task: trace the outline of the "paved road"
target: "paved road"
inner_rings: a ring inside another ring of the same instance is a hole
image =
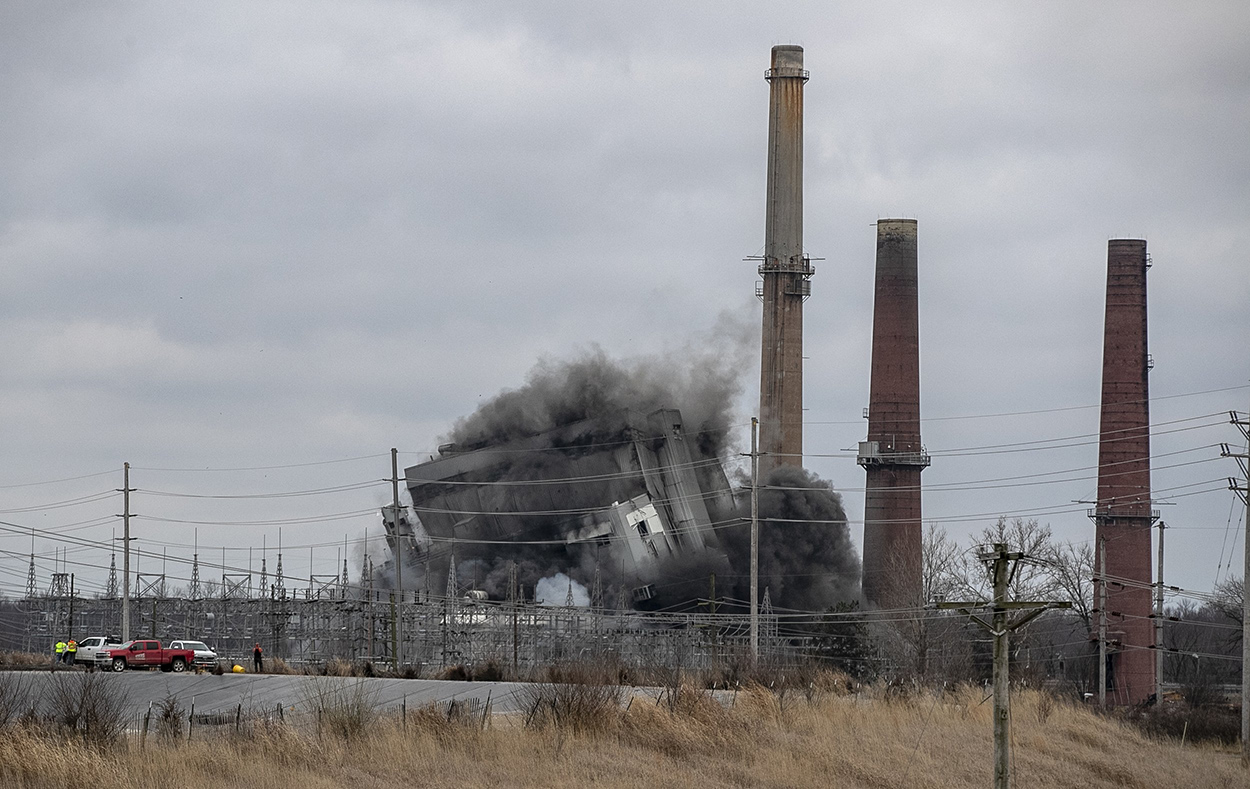
[[[319,693],[345,689],[353,694],[359,689],[378,708],[397,707],[405,701],[410,708],[451,700],[489,699],[495,713],[516,711],[525,705],[519,692],[527,683],[505,682],[468,682],[374,678],[346,678],[311,676],[252,674],[175,674],[156,671],[129,671],[121,673],[99,672],[101,679],[122,689],[136,710],[146,710],[150,703],[158,703],[170,695],[176,696],[185,710],[194,702],[196,714],[235,710],[240,703],[244,710],[273,710],[278,704],[291,711],[305,711],[310,708],[309,701]],[[3,672],[20,677],[21,681],[40,682],[51,675],[47,672]]]

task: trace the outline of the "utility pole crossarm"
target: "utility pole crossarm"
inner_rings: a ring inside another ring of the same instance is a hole
[[[972,606],[965,606],[959,603],[943,603],[936,606],[940,610],[957,610],[967,616],[976,623],[985,629],[990,632],[994,632],[993,626],[980,617],[972,612]]]
[[[1008,601],[1000,603],[981,601],[975,602],[942,602],[935,605],[939,609],[978,610],[1016,610],[1041,609],[1047,610],[1052,609],[1071,609],[1072,603],[1065,601]]]
[[[1039,616],[1049,610],[1054,610],[1064,608],[1071,608],[1070,604],[1050,606],[1052,605],[1035,608],[1014,621],[1008,624],[1008,628],[1013,631],[1022,627],[1026,624]]]
[[[1006,630],[1013,632],[1047,611],[1053,610],[1072,609],[1072,603],[1065,601],[1011,601],[997,604],[990,602],[969,603],[965,602],[943,602],[936,605],[939,610],[959,610],[990,633],[997,634],[997,629],[983,619],[971,613],[975,610],[998,613],[1013,610],[1023,610],[1027,612],[1017,620],[1005,623]]]

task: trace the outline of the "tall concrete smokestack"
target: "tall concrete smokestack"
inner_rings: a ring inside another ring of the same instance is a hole
[[[757,293],[763,300],[762,351],[760,402],[760,433],[761,469],[765,471],[780,463],[802,465],[803,373],[803,303],[810,294],[811,262],[803,253],[803,89],[809,73],[803,69],[803,48],[795,45],[779,45],[772,48],[772,66],[764,75],[770,86],[766,220],[763,261],[758,269],[763,281]]]
[[[1137,704],[1155,691],[1155,658],[1150,646],[1154,643],[1151,590],[1151,526],[1159,516],[1151,507],[1148,371],[1146,273],[1149,266],[1145,240],[1114,239],[1109,241],[1105,320],[1097,503],[1090,515],[1096,526],[1096,548],[1099,558],[1105,548],[1108,622],[1108,693],[1117,704]],[[1096,584],[1095,599],[1102,592]]]
[[[909,219],[886,219],[878,221],[868,437],[860,446],[857,462],[866,469],[865,528],[863,547],[863,592],[868,602],[885,609],[912,607],[921,604],[921,473],[930,461],[921,441],[920,424],[917,256],[917,221]]]

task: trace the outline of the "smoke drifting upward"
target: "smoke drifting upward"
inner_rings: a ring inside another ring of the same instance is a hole
[[[626,409],[646,414],[663,407],[681,410],[689,433],[699,433],[704,456],[721,457],[726,450],[734,399],[741,393],[740,360],[730,353],[684,353],[681,357],[640,359],[624,363],[612,360],[597,346],[580,358],[569,361],[540,361],[530,373],[523,388],[503,392],[481,406],[475,413],[456,422],[449,439],[466,450],[530,437],[581,420],[614,417]]]
[[[523,595],[530,598],[537,583],[562,573],[561,602],[572,578],[575,588],[593,589],[597,573],[604,605],[615,606],[622,592],[649,607],[675,606],[710,593],[711,575],[722,580],[717,594],[746,597],[750,534],[721,467],[734,447],[734,403],[743,391],[740,371],[751,368],[755,328],[726,316],[699,346],[663,356],[617,361],[596,346],[573,360],[539,362],[518,389],[502,392],[456,423],[446,440],[454,445],[443,458],[431,462],[427,478],[418,466],[409,480],[417,513],[440,546],[430,563],[431,589],[441,590],[454,537],[457,581],[486,591],[494,600],[507,598],[513,566]],[[777,605],[812,609],[856,596],[859,570],[838,497],[825,482],[801,470],[785,467],[769,478],[772,486],[815,490],[768,490],[762,497],[762,514],[779,520],[763,530],[761,572]],[[691,537],[617,524],[614,542],[604,541],[612,508],[640,497],[664,513],[671,529],[678,511],[697,505],[703,519],[698,542],[687,544]],[[679,483],[655,470],[659,450],[684,459],[663,474],[686,474]],[[651,547],[651,560],[634,553],[651,539],[681,542],[675,549]],[[456,459],[458,454],[503,444],[513,449]],[[816,523],[785,523],[789,519],[820,521]]]
[[[820,610],[839,602],[858,598],[860,562],[851,540],[840,495],[833,492],[831,484],[805,469],[791,466],[778,466],[762,481],[759,496],[759,559],[760,595],[767,586],[773,604],[785,608]],[[722,539],[737,577],[735,597],[749,601],[750,515],[749,501],[739,506],[739,513],[746,523],[727,530]]]
[[[483,489],[483,501],[456,505],[462,510],[508,512],[496,521],[516,542],[510,545],[475,545],[467,538],[483,521],[466,515],[457,526],[456,577],[461,586],[472,584],[496,599],[507,598],[513,562],[522,593],[529,597],[538,581],[562,572],[589,589],[598,570],[605,605],[615,605],[622,586],[629,591],[643,581],[611,557],[609,547],[585,543],[560,544],[595,522],[580,517],[540,512],[594,512],[646,491],[640,475],[635,482],[624,481],[612,452],[595,455],[590,447],[617,447],[632,421],[666,408],[680,411],[685,443],[701,483],[713,490],[713,469],[704,460],[724,460],[731,450],[734,402],[743,392],[740,371],[746,369],[753,349],[751,325],[725,312],[713,330],[697,338],[698,347],[686,347],[664,355],[615,360],[597,345],[570,360],[542,360],[531,370],[523,387],[500,393],[457,422],[443,440],[455,445],[455,451],[468,451],[544,436],[544,443],[494,457],[487,482],[575,479],[571,485],[506,486]],[[708,565],[708,572],[728,572],[723,552],[714,544],[713,558],[671,557],[657,568],[653,579],[658,596],[653,604],[673,602],[678,591],[665,581],[674,571],[669,566]],[[441,589],[447,572],[446,547],[431,565],[432,588]],[[721,517],[732,517],[733,500],[717,465],[725,501]],[[665,434],[669,425],[638,426],[646,436]],[[428,526],[445,539],[447,526],[433,521]]]

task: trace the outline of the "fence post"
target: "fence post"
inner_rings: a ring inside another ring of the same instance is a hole
[[[407,729],[406,720],[406,694],[403,699],[401,710],[401,715],[403,731],[406,733]]]
[[[194,723],[194,696],[193,698],[188,715],[188,742],[190,742],[192,738],[193,727]]]
[[[143,725],[140,738],[140,750],[144,748],[150,720],[152,704],[150,701],[147,711],[144,716]]]
[[[239,703],[236,709],[236,734],[240,732],[241,724],[241,703]]]

